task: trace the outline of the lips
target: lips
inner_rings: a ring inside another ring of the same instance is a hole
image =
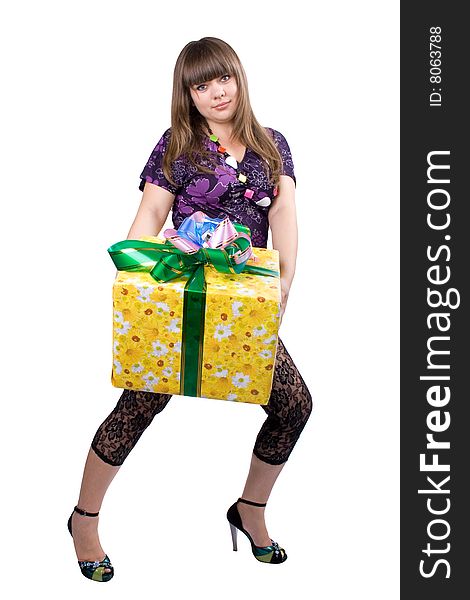
[[[219,108],[223,106],[224,106],[230,102],[228,101],[226,102],[224,102],[217,105],[212,108]]]

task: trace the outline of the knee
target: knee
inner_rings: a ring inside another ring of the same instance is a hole
[[[310,392],[307,388],[307,405],[308,415],[310,415],[313,409],[313,400]]]
[[[300,390],[299,388],[295,397],[295,402],[291,403],[287,412],[280,414],[280,427],[292,431],[297,438],[304,428],[310,416],[313,409],[313,403],[311,394],[307,387],[303,384]]]
[[[302,403],[301,411],[302,415],[301,414],[302,428],[306,424],[312,412],[313,408],[313,402],[311,394],[308,388],[304,384],[304,400]]]

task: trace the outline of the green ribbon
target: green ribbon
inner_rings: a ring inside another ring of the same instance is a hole
[[[170,281],[184,275],[190,275],[184,288],[180,382],[180,395],[201,396],[202,366],[206,298],[206,283],[204,273],[204,264],[212,265],[217,271],[228,274],[238,274],[242,272],[258,275],[279,277],[278,271],[243,263],[237,264],[234,257],[239,251],[244,252],[251,244],[251,240],[240,236],[223,248],[201,248],[196,252],[189,254],[177,248],[168,240],[162,243],[140,240],[124,240],[109,247],[108,251],[118,271],[141,272],[149,272],[153,279],[161,283]],[[250,235],[250,228],[234,222],[235,230]]]

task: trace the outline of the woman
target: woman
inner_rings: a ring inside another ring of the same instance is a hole
[[[271,226],[273,247],[279,251],[282,298],[281,321],[295,270],[297,247],[297,229],[294,199],[295,179],[289,147],[284,137],[275,130],[261,127],[253,115],[249,100],[246,76],[238,57],[229,45],[217,38],[207,37],[186,45],[178,56],[174,72],[171,129],[166,130],[151,155],[141,175],[142,201],[127,238],[134,239],[147,235],[157,235],[161,230],[171,209],[175,229],[190,214],[200,209],[212,218],[228,217],[251,228],[253,247],[267,247],[268,226]],[[242,495],[227,511],[235,551],[237,529],[249,537],[254,556],[261,562],[280,563],[287,559],[286,551],[269,537],[264,518],[264,508],[274,484],[303,429],[312,410],[311,395],[280,338],[278,338],[273,385],[268,405],[261,405],[267,416],[256,439],[247,480]],[[108,487],[125,459],[156,414],[162,411],[172,395],[125,389],[113,410],[97,430],[87,457],[78,503],[69,519],[68,526],[73,539],[81,571],[86,577],[99,581],[108,581],[115,574],[110,560],[101,547],[97,531],[99,510]]]

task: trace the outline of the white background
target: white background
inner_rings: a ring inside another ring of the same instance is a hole
[[[2,399],[2,587],[12,585],[8,598],[47,594],[47,598],[162,598],[247,599],[267,597],[330,600],[399,598],[399,547],[398,245],[399,237],[398,72],[399,2],[346,1],[322,2],[239,1],[233,2],[70,1],[17,2],[0,18],[3,83],[1,118],[2,217]],[[283,132],[291,147],[296,171],[299,242],[297,269],[280,334],[312,393],[315,410],[271,493],[266,513],[269,534],[288,550],[288,562],[270,567],[253,559],[247,538],[240,533],[239,552],[233,553],[226,510],[242,494],[254,441],[266,414],[258,406],[175,396],[142,437],[111,484],[100,514],[100,542],[115,566],[115,579],[103,586],[81,576],[66,521],[77,500],[86,454],[96,429],[118,401],[121,391],[110,384],[112,349],[112,286],[115,270],[106,248],[126,237],[140,201],[139,175],[155,144],[169,124],[174,61],[186,43],[208,35],[223,38],[237,51],[247,73],[253,110],[260,123]]]

